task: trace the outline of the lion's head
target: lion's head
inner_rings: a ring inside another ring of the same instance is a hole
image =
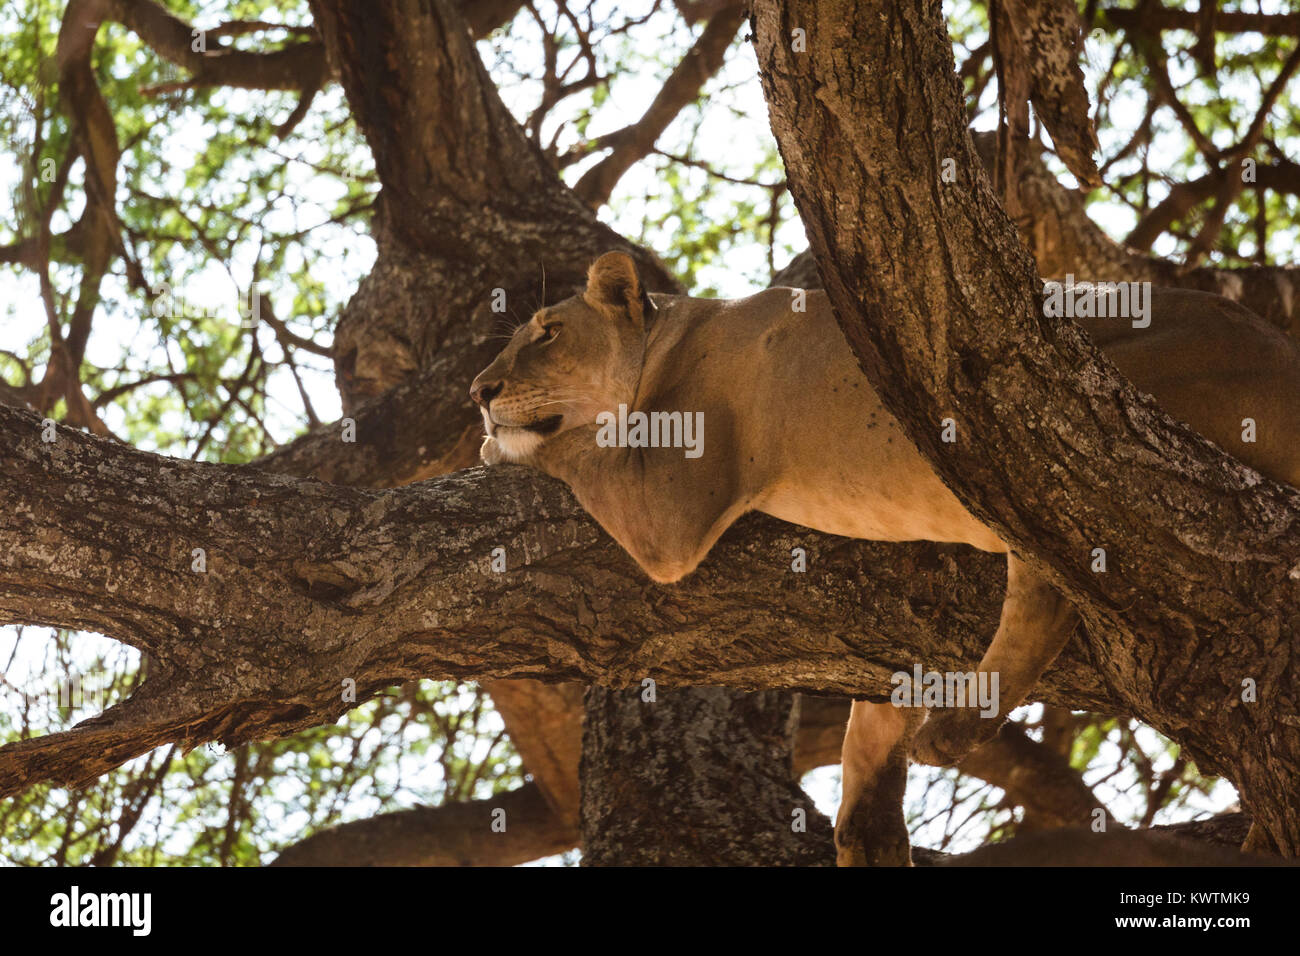
[[[551,435],[594,421],[597,414],[633,402],[642,367],[646,319],[652,309],[631,257],[615,251],[601,256],[590,266],[586,291],[536,313],[514,332],[503,352],[473,380],[469,395],[481,408],[487,434],[494,438],[509,460],[523,460]]]

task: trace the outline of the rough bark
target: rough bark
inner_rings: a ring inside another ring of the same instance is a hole
[[[1244,802],[1286,854],[1300,852],[1300,722],[1296,717],[1300,493],[1262,478],[1173,420],[1123,379],[1071,322],[1043,319],[1035,266],[988,185],[967,132],[959,85],[939,5],[921,0],[883,4],[825,0],[761,0],[755,5],[758,54],[773,124],[797,202],[837,316],[864,370],[918,448],[965,504],[1074,601],[1090,626],[1092,653],[1106,683],[1134,714],[1187,746],[1203,767],[1222,769],[1239,786]],[[939,175],[944,157],[954,157],[963,176],[958,188],[946,188]],[[963,439],[955,447],[940,443],[940,422],[955,418]],[[1088,558],[1099,545],[1110,555],[1108,574],[1092,574]],[[787,41],[794,26],[807,30],[808,51],[795,54]],[[1242,703],[1242,681],[1250,677],[1260,686],[1258,703]]]
[[[355,680],[357,701],[405,679],[529,678],[626,686],[652,676],[664,686],[698,684],[803,690],[842,695],[888,692],[891,674],[918,659],[938,670],[962,669],[979,654],[996,620],[1004,573],[997,559],[959,547],[848,542],[754,515],[739,522],[696,575],[676,587],[651,586],[629,558],[582,512],[562,484],[522,468],[475,469],[381,493],[286,478],[252,469],[165,459],[60,427],[55,443],[41,442],[39,417],[0,406],[0,445],[10,450],[0,496],[20,504],[0,524],[0,623],[33,623],[101,632],[147,651],[157,664],[134,697],[70,731],[0,747],[0,792],[13,793],[41,779],[82,782],[162,742],[243,741],[282,736],[335,719],[353,705],[343,699],[343,680]],[[1115,712],[1114,701],[1086,661],[1071,649],[1039,686],[1044,700],[1101,712]],[[795,544],[809,551],[809,572],[791,573],[787,557]],[[508,571],[492,574],[488,563],[495,547],[505,548]],[[197,547],[206,549],[207,573],[190,570]],[[754,614],[755,595],[763,595],[763,615]]]
[[[1037,117],[1050,134],[1056,151],[1069,170],[1083,184],[1093,186],[1102,184],[1094,157],[1098,144],[1089,113],[1089,103],[1078,61],[1082,43],[1082,25],[1074,0],[998,0],[993,6],[994,16],[1000,20],[998,31],[1011,34],[1009,39],[1018,45],[1031,78],[1028,91]]]
[[[998,79],[999,115],[999,152],[996,182],[1006,211],[1014,220],[1023,214],[1015,172],[1030,149],[1030,104],[1032,100],[1036,116],[1051,135],[1059,156],[1079,181],[1093,187],[1101,182],[1093,156],[1097,146],[1078,60],[1081,39],[1080,18],[1072,0],[993,0],[989,5],[991,38]]]
[[[583,865],[670,865],[685,866],[832,865],[835,857],[831,824],[799,787],[793,776],[794,731],[798,721],[798,695],[777,690],[745,695],[722,688],[684,690],[655,687],[654,701],[647,701],[643,689],[613,690],[596,686],[587,690],[588,727],[584,736],[582,772]]]

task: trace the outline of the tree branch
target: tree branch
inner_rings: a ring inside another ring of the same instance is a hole
[[[271,866],[511,866],[569,850],[578,844],[577,827],[554,816],[536,783],[526,783],[521,788],[488,798],[392,812],[342,824],[316,833],[283,851]]]
[[[611,152],[585,173],[574,187],[575,194],[590,207],[597,208],[607,202],[616,184],[628,169],[651,152],[660,135],[684,108],[698,98],[705,83],[721,68],[730,45],[747,14],[744,3],[733,3],[715,12],[695,43],[674,69],[645,113],[636,122],[600,138],[593,146],[597,149],[611,148]]]
[[[320,88],[329,76],[324,47],[319,39],[292,43],[279,50],[251,52],[223,46],[196,51],[195,29],[154,0],[109,0],[106,16],[126,26],[162,58],[189,71],[191,75],[184,87],[223,86],[248,89],[313,91]],[[231,31],[218,28],[208,32],[214,42]]]
[[[1177,10],[1149,3],[1132,9],[1106,7],[1102,9],[1099,24],[1106,28],[1135,32],[1156,33],[1167,30],[1185,30],[1196,33],[1200,27],[1200,16],[1197,11]],[[1258,33],[1268,36],[1300,36],[1300,13],[1270,14],[1217,10],[1214,19],[1214,30],[1221,33]]]
[[[1276,857],[1252,855],[1239,850],[1251,825],[1250,816],[1232,810],[1207,819],[1137,830],[1110,827],[1100,833],[1078,827],[1023,835],[1003,843],[991,844],[967,854],[953,855],[914,847],[913,854],[917,866],[1118,866],[1133,867],[1172,866],[1258,866],[1285,865]]]
[[[227,744],[284,736],[333,719],[383,688],[407,679],[529,678],[627,686],[649,675],[662,683],[801,689],[841,695],[888,692],[892,673],[918,659],[937,669],[960,670],[977,657],[996,621],[1003,576],[998,560],[965,548],[844,541],[755,516],[740,521],[696,575],[677,587],[655,587],[581,510],[560,483],[520,468],[475,469],[383,493],[288,479],[252,469],[165,459],[60,427],[55,443],[43,443],[39,416],[0,406],[0,445],[12,450],[0,481],[0,495],[21,505],[0,519],[0,623],[31,623],[98,631],[146,650],[156,665],[134,697],[72,730],[0,747],[0,794],[14,793],[41,779],[77,784],[163,742]],[[1045,700],[1112,713],[1116,703],[1078,653],[1068,652],[1039,686]],[[811,568],[805,575],[789,572],[790,547],[807,548]],[[497,546],[506,549],[508,572],[491,573],[488,562]],[[751,613],[754,593],[769,597],[761,620]],[[193,548],[205,548],[207,572],[195,572]],[[356,700],[345,700],[345,680],[355,681]]]

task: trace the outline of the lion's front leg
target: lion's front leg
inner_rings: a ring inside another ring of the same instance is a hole
[[[530,464],[567,483],[585,510],[614,538],[656,583],[674,583],[695,569],[725,529],[746,509],[732,462],[685,458],[681,449],[670,447],[648,448],[600,447],[595,427],[579,427],[551,438],[533,454]]]
[[[903,813],[903,799],[906,786],[911,738],[916,728],[925,718],[925,710],[918,708],[899,708],[891,704],[854,701],[842,750],[842,799],[836,820],[835,837],[838,866],[911,866],[910,841]]]
[[[977,669],[975,685],[996,688],[991,712],[968,699],[965,706],[932,710],[928,721],[916,734],[911,755],[920,762],[937,766],[950,766],[993,737],[1012,710],[1020,705],[1064,646],[1079,621],[1078,614],[1066,599],[1013,555],[1008,554],[1008,585],[997,633]]]

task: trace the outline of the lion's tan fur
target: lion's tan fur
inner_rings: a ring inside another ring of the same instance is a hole
[[[753,509],[824,532],[883,541],[922,540],[965,543],[987,551],[1009,553],[1008,591],[999,628],[979,669],[1001,674],[1002,704],[998,721],[981,720],[970,710],[940,712],[909,741],[915,722],[882,719],[877,706],[855,706],[844,767],[844,800],[837,824],[843,863],[879,858],[843,837],[854,808],[867,806],[881,781],[872,777],[901,746],[928,762],[951,763],[994,733],[1001,718],[1022,700],[1076,626],[1074,610],[962,506],[906,437],[855,362],[823,292],[774,288],[736,301],[654,295],[650,311],[630,257],[611,252],[593,264],[586,293],[538,312],[475,382],[488,433],[483,460],[529,463],[567,482],[585,508],[657,582],[673,582],[694,570],[724,530],[741,514]],[[1222,448],[1268,476],[1300,486],[1300,351],[1294,341],[1227,299],[1194,291],[1154,290],[1150,327],[1138,329],[1117,318],[1082,320],[1090,335],[1129,379]],[[596,416],[622,404],[633,410],[704,412],[704,454],[692,460],[675,448],[598,447]],[[1243,442],[1243,419],[1255,421],[1256,442]],[[541,435],[527,427],[550,419],[555,430]],[[541,341],[543,327],[561,326],[550,341]],[[859,726],[875,711],[875,727]]]

